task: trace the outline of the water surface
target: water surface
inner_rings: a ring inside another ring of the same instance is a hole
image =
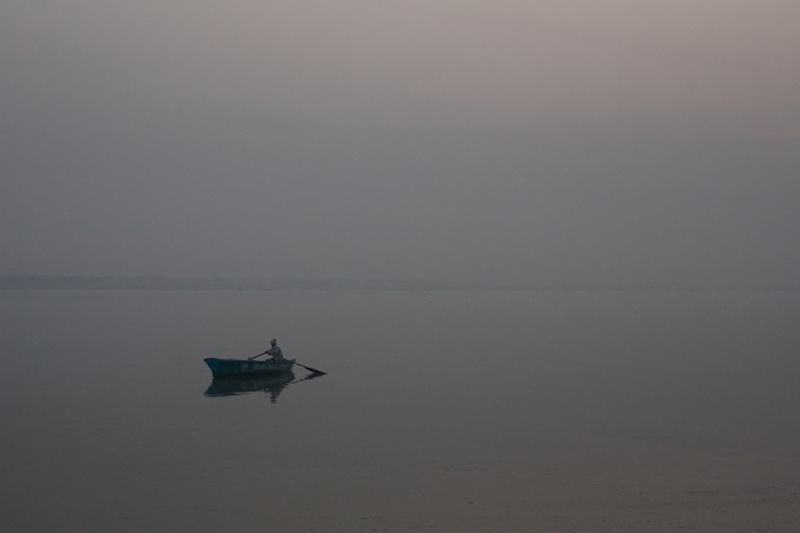
[[[0,505],[5,531],[421,531],[552,531],[643,530],[796,531],[800,523],[800,327],[800,294],[793,292],[728,292],[226,291],[0,291],[0,416]],[[214,388],[204,357],[246,357],[264,351],[275,336],[287,356],[329,373],[311,381],[301,368],[286,384],[246,383],[240,391]]]

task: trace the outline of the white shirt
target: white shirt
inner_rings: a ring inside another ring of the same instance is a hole
[[[271,349],[267,351],[267,354],[273,357],[274,359],[278,360],[282,360],[285,358],[284,357],[280,348],[279,348],[277,344],[276,345],[271,348]]]

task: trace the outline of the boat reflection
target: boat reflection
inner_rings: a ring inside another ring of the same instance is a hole
[[[262,391],[270,393],[270,402],[275,403],[281,392],[289,385],[321,376],[313,374],[300,379],[295,379],[295,375],[292,370],[284,372],[242,377],[213,377],[210,385],[204,394],[208,397],[226,397]]]

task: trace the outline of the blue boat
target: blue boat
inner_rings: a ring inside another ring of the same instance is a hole
[[[209,367],[214,377],[239,376],[246,376],[264,374],[273,374],[291,371],[295,363],[295,360],[270,360],[262,361],[229,359],[207,358],[203,360]]]

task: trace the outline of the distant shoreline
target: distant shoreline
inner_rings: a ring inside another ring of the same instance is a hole
[[[487,284],[413,280],[337,280],[305,281],[301,280],[263,281],[244,278],[217,277],[211,278],[193,277],[146,276],[0,276],[0,291],[20,290],[33,291],[93,290],[162,291],[266,291],[289,290],[364,290],[405,291],[428,290],[478,291],[693,291],[799,291],[800,287],[688,286],[656,284],[637,286],[539,285]]]

